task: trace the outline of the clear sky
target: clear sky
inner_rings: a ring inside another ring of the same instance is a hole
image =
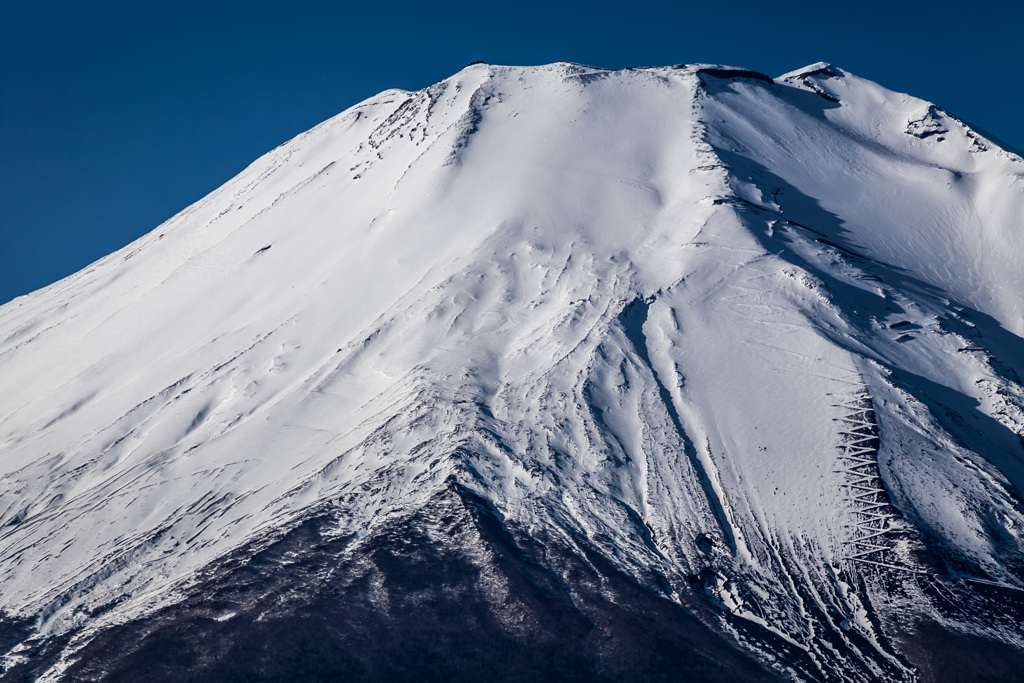
[[[477,60],[501,64],[538,64],[561,60],[611,67],[697,62],[727,63],[775,75],[818,61],[828,61],[887,86],[931,100],[1019,149],[1024,147],[1024,3],[1007,1],[857,2],[705,2],[636,0],[632,2],[407,2],[278,0],[91,0],[0,0],[0,303],[60,279],[138,237],[222,184],[262,153],[357,102],[386,88],[420,89]]]

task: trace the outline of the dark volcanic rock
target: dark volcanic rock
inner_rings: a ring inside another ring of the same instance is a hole
[[[332,538],[330,515],[311,519],[247,559],[244,552],[225,562],[183,602],[147,618],[110,629],[82,649],[67,675],[70,680],[143,681],[343,680],[348,681],[585,681],[774,680],[778,679],[678,605],[611,567],[596,553],[584,558],[554,544],[531,540],[506,527],[498,512],[454,482],[425,509],[385,524],[364,539]]]

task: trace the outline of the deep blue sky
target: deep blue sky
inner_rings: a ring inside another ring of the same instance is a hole
[[[564,60],[611,67],[697,62],[729,63],[775,75],[823,59],[886,85],[935,102],[1019,148],[1024,148],[1024,38],[1024,2],[785,2],[533,2],[372,2],[133,0],[0,0],[0,303],[61,278],[138,237],[229,179],[263,152],[366,97],[390,87],[421,89],[475,60],[506,64],[535,64]]]

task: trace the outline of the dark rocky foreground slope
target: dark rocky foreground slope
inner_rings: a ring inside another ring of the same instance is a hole
[[[273,542],[243,550],[215,565],[184,601],[149,616],[106,630],[78,652],[64,676],[69,681],[446,681],[788,681],[779,669],[789,669],[809,680],[842,680],[842,675],[824,676],[798,647],[738,619],[730,623],[756,654],[736,649],[733,639],[693,613],[716,611],[715,601],[705,598],[685,607],[667,598],[673,587],[655,571],[642,583],[615,568],[598,547],[581,556],[554,541],[507,524],[495,507],[452,480],[421,511],[393,518],[364,539],[336,535],[337,521],[329,514],[315,515]],[[923,681],[1011,681],[1024,669],[1024,653],[995,641],[949,631],[922,620],[904,634],[898,646]],[[945,589],[949,608],[1000,601],[996,611],[1024,618],[1024,600],[991,587],[982,599],[964,587],[958,597]],[[8,671],[4,680],[32,680],[51,663],[61,643],[53,643],[29,663]],[[703,577],[691,576],[690,587],[699,596]]]
[[[66,673],[68,680],[145,681],[239,681],[264,680],[345,681],[578,681],[777,680],[750,656],[736,650],[728,639],[664,597],[664,578],[653,575],[645,586],[618,571],[596,550],[584,557],[510,527],[490,504],[453,482],[418,512],[392,519],[363,540],[331,535],[337,523],[328,515],[314,517],[248,557],[246,550],[216,566],[185,601],[145,618],[116,627],[93,639]],[[37,663],[8,672],[9,677],[28,680],[45,664],[45,655]]]

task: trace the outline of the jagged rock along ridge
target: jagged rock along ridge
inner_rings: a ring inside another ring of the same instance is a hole
[[[692,65],[614,71],[563,63],[523,68],[477,64],[417,93],[387,90],[266,154],[233,180],[134,243],[61,282],[0,307],[0,640],[4,675],[12,680],[480,680],[946,680],[1010,676],[1023,665],[1024,487],[1024,159],[936,106],[820,63],[775,79],[729,67]]]

